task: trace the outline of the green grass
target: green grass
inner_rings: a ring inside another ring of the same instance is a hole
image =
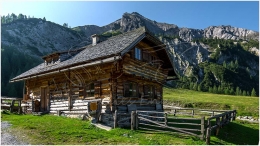
[[[229,124],[221,129],[220,128],[219,135],[217,136],[212,136],[211,139],[211,144],[220,145],[224,144],[225,145],[258,145],[259,139],[259,124],[254,124],[242,121],[236,121],[229,123]]]
[[[77,119],[74,119],[49,115],[36,116],[30,115],[21,115],[13,114],[4,111],[1,114],[2,121],[8,121],[13,125],[11,130],[13,134],[17,135],[22,139],[26,139],[30,144],[43,145],[73,145],[83,145],[87,144],[100,145],[109,144],[113,145],[117,144],[128,145],[132,144],[147,145],[205,145],[205,142],[196,137],[190,136],[186,136],[175,134],[153,134],[138,130],[132,131],[129,129],[122,129],[118,128],[107,131],[99,129],[90,124],[90,122]],[[164,99],[178,102],[183,106],[190,106],[194,108],[228,109],[237,109],[239,114],[253,115],[258,116],[258,98],[254,97],[232,96],[213,94],[188,90],[172,89],[164,89]],[[259,124],[250,123],[237,120],[220,129],[219,136],[214,136],[212,131],[211,144],[224,145],[257,145],[259,141]]]
[[[110,131],[101,130],[91,125],[89,121],[84,121],[77,119],[72,119],[68,118],[49,115],[38,116],[28,115],[17,115],[4,112],[1,116],[2,116],[2,121],[8,121],[12,124],[13,132],[16,133],[20,130],[21,136],[25,136],[31,144],[44,145],[48,144],[55,145],[60,145],[65,144],[69,145],[72,144],[79,145],[92,144],[96,145],[103,144],[120,144],[124,145],[129,144],[152,145],[168,145],[173,144],[188,145],[192,144],[197,145],[205,144],[205,142],[200,140],[197,138],[188,136],[184,137],[179,135],[155,134],[151,134],[143,133],[139,131],[132,131],[129,129],[123,129],[117,128]]]
[[[73,145],[83,145],[88,144],[99,145],[110,144],[114,145],[117,144],[128,145],[132,144],[147,145],[205,145],[205,141],[200,141],[198,137],[186,136],[175,134],[153,134],[145,133],[140,130],[132,131],[129,129],[123,129],[117,128],[110,131],[106,131],[95,127],[91,125],[89,121],[85,121],[77,119],[74,119],[49,115],[36,116],[30,115],[21,115],[11,114],[8,112],[1,112],[2,121],[9,121],[13,125],[11,131],[22,139],[26,139],[30,144],[43,145]],[[211,136],[211,144],[250,144],[254,145],[258,144],[259,138],[258,140],[259,134],[258,133],[259,129],[258,124],[251,124],[246,122],[234,121],[226,126],[220,130],[219,136]]]
[[[164,88],[163,94],[164,100],[167,100],[172,101],[176,103],[181,103],[179,104],[183,107],[197,108],[206,109],[214,109],[233,110],[237,110],[238,115],[243,115],[250,116],[259,117],[259,99],[258,97],[238,96],[215,94],[214,94],[183,89],[174,89]]]

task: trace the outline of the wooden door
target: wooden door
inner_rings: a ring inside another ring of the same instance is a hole
[[[47,92],[47,87],[42,87],[41,90],[41,102],[40,100],[41,106],[41,111],[44,112],[42,111],[47,111],[47,107],[48,103],[47,101],[48,101],[47,97],[48,99]]]

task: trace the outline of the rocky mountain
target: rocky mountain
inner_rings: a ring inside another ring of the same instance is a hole
[[[1,37],[2,55],[4,50],[11,49],[17,51],[22,54],[38,58],[52,52],[77,48],[90,44],[92,34],[99,34],[108,37],[122,33],[144,26],[152,33],[166,44],[170,54],[175,63],[176,70],[181,77],[187,77],[189,83],[198,85],[202,83],[209,84],[205,89],[206,92],[208,87],[219,86],[222,88],[234,88],[238,87],[243,90],[251,92],[252,88],[258,89],[259,63],[258,59],[259,53],[259,32],[254,31],[242,28],[238,28],[230,26],[210,26],[204,29],[182,28],[174,24],[161,23],[148,19],[136,12],[131,13],[124,13],[121,18],[105,26],[88,25],[71,28],[65,27],[52,22],[41,19],[34,18],[19,20],[19,19],[9,23],[1,24]],[[234,80],[227,79],[231,76],[226,76],[218,77],[219,73],[216,73],[217,68],[225,73],[231,74],[238,80],[243,80],[243,76],[238,74],[242,71],[248,80],[245,84],[238,83]],[[8,77],[1,86],[8,84],[11,72],[6,77]],[[21,71],[16,70],[12,75],[16,75],[25,70],[21,67]],[[232,66],[236,61],[240,64],[236,67]],[[208,76],[212,77],[211,81],[205,81]],[[186,84],[180,83],[176,85],[187,86]],[[6,59],[10,63],[14,60],[10,59]],[[223,78],[221,82],[219,78]],[[250,85],[247,87],[244,85]]]

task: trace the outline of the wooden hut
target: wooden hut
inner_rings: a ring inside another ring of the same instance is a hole
[[[92,44],[78,49],[53,53],[43,57],[44,62],[33,68],[10,80],[9,82],[24,81],[25,85],[23,101],[27,104],[26,112],[33,112],[37,111],[44,112],[48,112],[54,114],[61,114],[68,117],[91,116],[102,121],[105,119],[113,119],[113,114],[116,110],[119,113],[128,113],[134,110],[162,110],[162,96],[163,92],[162,88],[164,84],[169,78],[173,79],[177,77],[171,60],[164,44],[143,27],[138,29],[115,36],[103,41],[96,35],[92,36],[93,42]],[[39,107],[35,107],[38,103]]]

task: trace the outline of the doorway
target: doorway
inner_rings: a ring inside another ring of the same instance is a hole
[[[42,112],[45,111],[49,110],[48,109],[48,100],[49,102],[48,97],[48,92],[47,87],[41,87],[41,99],[40,104],[41,102],[41,108],[40,108]]]

